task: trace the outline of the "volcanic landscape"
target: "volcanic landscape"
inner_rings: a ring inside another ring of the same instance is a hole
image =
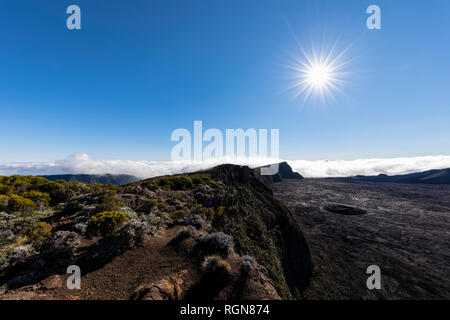
[[[346,182],[324,179],[305,179],[303,180],[287,180],[272,185],[275,196],[281,200],[291,209],[299,223],[309,243],[315,265],[313,280],[314,294],[311,298],[328,299],[352,298],[360,299],[450,299],[450,185],[436,185],[362,182]],[[381,270],[381,290],[367,290],[366,282],[370,275],[365,272],[370,265],[378,265]]]

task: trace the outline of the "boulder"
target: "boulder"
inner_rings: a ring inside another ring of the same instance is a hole
[[[63,283],[61,277],[58,275],[53,275],[41,281],[41,285],[43,289],[49,290],[61,288]]]

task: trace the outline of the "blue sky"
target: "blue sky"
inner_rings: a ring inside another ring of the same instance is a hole
[[[171,132],[178,127],[192,130],[193,120],[202,120],[205,128],[280,128],[280,156],[286,159],[348,159],[378,157],[402,157],[447,154],[450,149],[450,1],[397,1],[274,0],[155,0],[151,1],[61,0],[1,0],[0,5],[0,162],[45,161],[65,158],[70,154],[86,153],[94,159],[168,160],[174,143],[170,141]],[[288,65],[293,62],[293,56],[300,56],[299,44],[306,49],[334,43],[340,51],[347,47],[346,56],[349,60],[347,82],[334,101],[325,104],[315,101],[304,103],[285,90],[291,83]],[[73,3],[81,7],[83,29],[71,31],[66,28],[66,8]],[[382,30],[367,30],[365,9],[371,4],[378,4],[382,11]]]

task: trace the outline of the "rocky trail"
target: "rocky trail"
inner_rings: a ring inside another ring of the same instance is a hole
[[[179,252],[168,244],[175,236],[181,227],[174,227],[161,232],[156,236],[146,241],[142,245],[113,258],[112,261],[87,274],[82,273],[81,282],[81,290],[68,290],[65,284],[69,275],[65,274],[51,276],[36,285],[19,288],[4,295],[3,299],[21,300],[26,299],[51,299],[88,300],[92,299],[99,300],[130,300],[141,285],[162,282],[160,299],[164,299],[164,292],[170,293],[172,299],[179,298],[175,296],[177,289],[179,294],[187,287],[191,286],[199,277],[198,271],[194,263],[186,257],[184,253]],[[174,291],[175,283],[178,287]]]

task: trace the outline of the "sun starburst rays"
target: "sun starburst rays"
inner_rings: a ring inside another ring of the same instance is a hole
[[[345,50],[337,54],[335,45],[325,54],[323,50],[319,55],[313,47],[311,54],[302,50],[302,58],[294,57],[294,64],[288,66],[292,73],[293,81],[289,88],[294,91],[294,97],[297,98],[303,96],[304,103],[310,99],[318,98],[324,103],[330,98],[335,100],[334,94],[337,92],[342,93],[341,87],[347,82],[343,79],[350,73],[343,71],[349,62],[349,60],[344,60]]]

